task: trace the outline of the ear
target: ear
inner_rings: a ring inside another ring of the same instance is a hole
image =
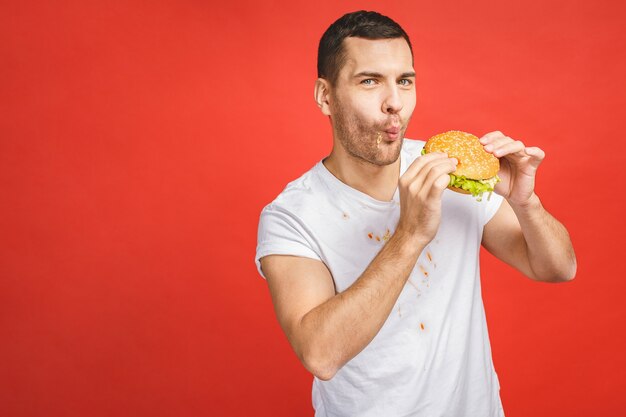
[[[330,116],[331,114],[329,102],[330,100],[329,96],[330,94],[330,85],[327,80],[322,78],[318,78],[315,83],[314,96],[317,105],[325,116]]]

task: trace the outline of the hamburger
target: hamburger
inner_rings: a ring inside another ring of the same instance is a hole
[[[499,160],[493,155],[486,152],[476,136],[462,131],[450,131],[433,136],[429,139],[422,150],[422,154],[433,152],[445,152],[451,158],[456,158],[458,162],[457,168],[450,176],[450,182],[448,188],[459,193],[470,194],[481,202],[483,193],[488,192],[490,197],[494,187],[500,180],[496,174],[499,170]]]

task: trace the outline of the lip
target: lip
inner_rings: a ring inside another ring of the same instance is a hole
[[[401,130],[400,126],[393,126],[384,130],[390,140],[394,140],[398,138],[400,134]]]

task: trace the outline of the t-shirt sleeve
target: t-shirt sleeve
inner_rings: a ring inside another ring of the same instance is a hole
[[[258,271],[263,278],[266,278],[261,268],[260,259],[265,256],[270,255],[288,255],[297,256],[321,260],[318,248],[303,222],[290,212],[273,205],[269,205],[263,209],[261,213],[258,230],[258,236],[255,260]]]
[[[483,226],[486,225],[497,212],[501,205],[504,199],[503,197],[499,195],[494,192],[488,200],[487,199],[488,195],[486,194],[483,195],[483,202],[485,203],[485,207],[483,211],[483,220],[482,222]]]

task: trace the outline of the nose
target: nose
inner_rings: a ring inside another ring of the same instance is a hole
[[[383,113],[388,114],[394,114],[400,112],[403,106],[398,86],[394,84],[394,85],[386,89],[384,99],[382,103],[382,109]]]

